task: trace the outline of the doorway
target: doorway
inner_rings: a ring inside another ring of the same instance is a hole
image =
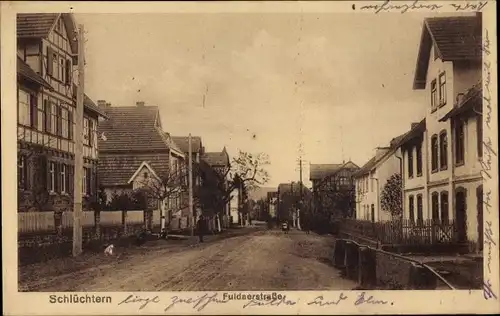
[[[467,213],[466,196],[467,192],[464,188],[460,188],[456,190],[455,197],[455,203],[456,215],[455,213],[458,242],[463,243],[467,241]]]

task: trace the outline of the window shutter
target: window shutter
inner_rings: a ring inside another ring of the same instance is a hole
[[[56,107],[57,111],[57,116],[56,120],[57,124],[57,130],[56,132],[58,136],[62,136],[62,107],[58,106]]]
[[[86,172],[87,177],[86,178],[86,188],[87,194],[89,197],[92,193],[91,191],[92,175],[91,170],[90,168],[86,168],[85,167],[84,172]]]
[[[60,182],[60,164],[56,162],[54,162],[54,191],[56,192],[60,192],[61,185]]]
[[[66,80],[66,85],[71,85],[72,81],[72,64],[70,59],[67,59],[66,62],[66,72],[65,76]]]
[[[89,119],[89,125],[88,129],[89,133],[89,144],[91,147],[95,147],[93,145],[94,138],[94,134],[93,127],[94,124],[93,120]]]
[[[73,113],[72,111],[68,111],[68,137],[71,141],[73,138]]]
[[[50,132],[51,130],[51,103],[46,99],[42,102],[44,102],[45,122],[45,132]]]
[[[47,48],[47,71],[48,75],[53,75],[53,50],[49,45]]]
[[[35,128],[37,127],[38,119],[37,119],[38,114],[37,97],[36,95],[32,94],[30,94],[30,112],[31,116],[30,120],[31,120],[30,125]]]

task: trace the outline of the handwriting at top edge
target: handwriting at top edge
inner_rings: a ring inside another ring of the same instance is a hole
[[[360,10],[373,10],[375,14],[385,11],[398,11],[401,13],[405,13],[411,10],[419,10],[423,9],[436,10],[442,8],[442,5],[434,4],[422,3],[421,4],[419,0],[415,0],[410,4],[393,3],[391,0],[385,0],[382,4],[372,5],[367,5],[360,7]]]
[[[492,288],[491,289],[492,285],[490,280],[486,280],[483,284],[483,293],[484,297],[486,300],[493,299],[497,300],[497,297]]]
[[[478,12],[483,10],[484,8],[488,3],[488,1],[481,1],[477,2],[466,2],[461,4],[457,3],[450,3],[449,5],[455,9],[457,11],[476,11]]]

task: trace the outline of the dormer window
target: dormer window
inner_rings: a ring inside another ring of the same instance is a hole
[[[439,105],[440,107],[445,105],[446,103],[446,76],[445,72],[442,72],[439,76]]]
[[[437,109],[438,100],[437,97],[437,82],[435,78],[431,83],[431,110],[434,111]]]

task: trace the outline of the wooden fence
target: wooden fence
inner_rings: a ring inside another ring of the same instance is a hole
[[[414,222],[407,219],[398,221],[374,222],[361,220],[345,219],[340,224],[340,232],[345,233],[352,234],[385,244],[396,245],[424,245],[447,244],[454,244],[458,242],[458,234],[454,221],[443,222],[435,220],[426,220],[418,222]]]

